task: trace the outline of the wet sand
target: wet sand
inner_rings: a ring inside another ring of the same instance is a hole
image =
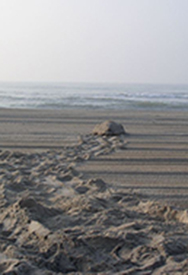
[[[188,112],[111,111],[65,110],[61,111],[29,110],[12,110],[0,109],[0,179],[1,183],[0,204],[0,274],[142,274],[187,274],[188,270],[188,211]],[[124,137],[97,137],[90,134],[95,125],[108,119],[122,123],[127,133]]]

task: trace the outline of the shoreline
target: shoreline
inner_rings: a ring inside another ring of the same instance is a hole
[[[182,107],[186,111],[188,108],[187,95],[186,97],[188,86],[186,85],[176,84],[172,85],[166,84],[150,84],[118,83],[114,84],[106,83],[101,84],[99,83],[50,83],[36,83],[17,83],[4,85],[1,85],[1,106],[4,107],[36,108],[49,109],[72,109],[99,110],[103,108],[113,111],[116,109],[126,110],[137,109],[141,111],[148,109],[148,111],[157,110],[155,111],[176,110],[182,111]]]

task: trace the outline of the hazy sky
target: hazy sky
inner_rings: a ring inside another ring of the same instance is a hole
[[[0,81],[64,81],[105,82],[184,83],[188,83],[188,0],[0,0]]]

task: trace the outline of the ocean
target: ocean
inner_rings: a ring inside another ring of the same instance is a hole
[[[167,110],[171,109],[176,110],[188,110],[188,85],[146,84],[130,84],[88,83],[30,83],[26,82],[22,83],[16,82],[0,82],[0,108],[12,108],[47,109],[85,108],[86,109],[113,109],[120,110],[128,109],[163,110]]]

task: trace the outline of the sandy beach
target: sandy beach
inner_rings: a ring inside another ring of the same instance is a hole
[[[72,110],[26,110],[0,109],[0,208],[0,274],[102,274],[188,274],[188,131],[188,112],[172,111],[152,111]],[[126,132],[126,136],[100,137],[91,134],[95,125],[106,120],[112,120],[122,124]]]

